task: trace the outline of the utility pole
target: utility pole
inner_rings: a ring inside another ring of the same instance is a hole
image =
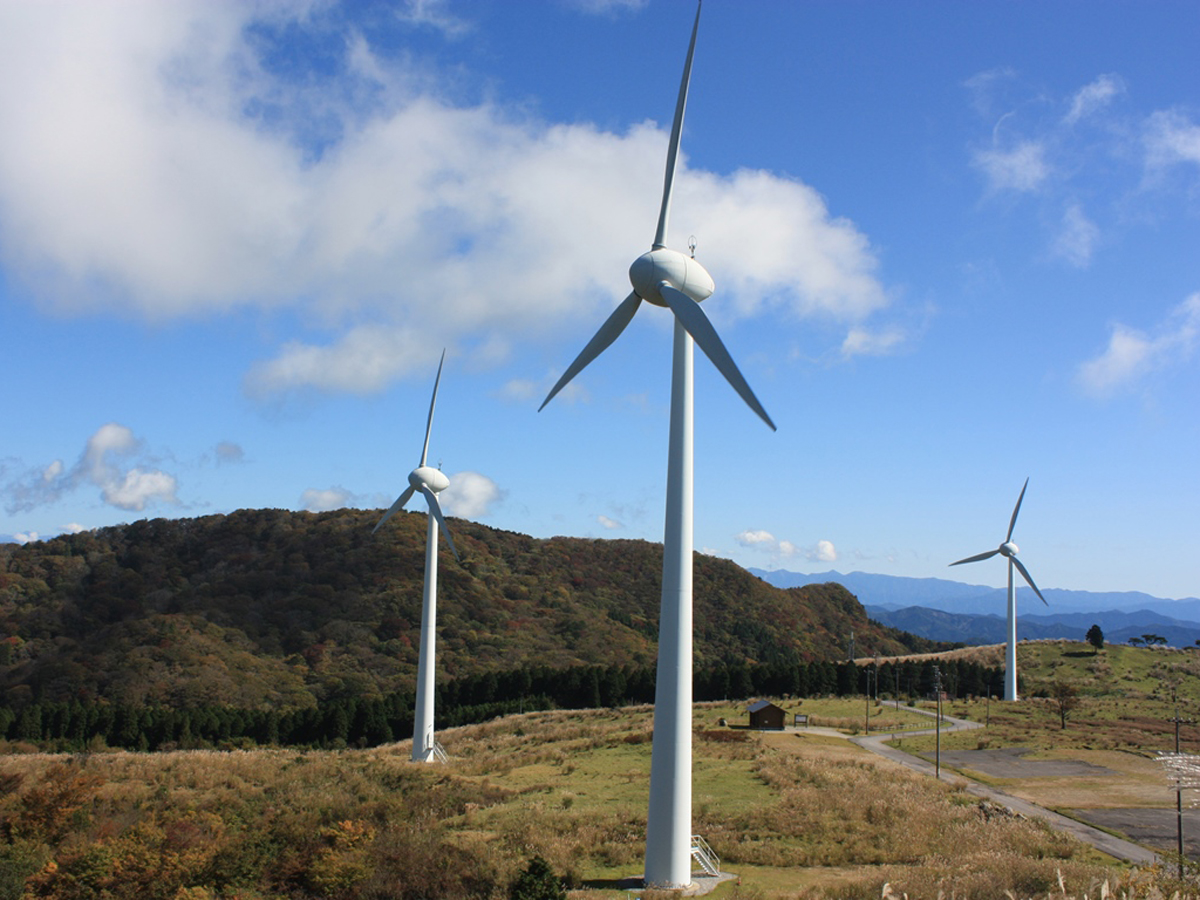
[[[940,741],[941,705],[942,685],[940,668],[934,665],[936,710],[935,722],[936,736],[935,763],[935,776],[940,781]]]
[[[1177,818],[1177,843],[1178,865],[1178,876],[1181,882],[1184,876],[1183,868],[1184,852],[1182,821],[1182,784],[1179,783],[1176,790],[1177,798],[1176,808]],[[1174,748],[1177,758],[1180,753],[1180,724],[1195,724],[1195,720],[1182,719],[1179,714],[1177,701],[1176,703],[1174,717],[1168,721],[1174,722]],[[1173,701],[1175,699],[1173,691]]]

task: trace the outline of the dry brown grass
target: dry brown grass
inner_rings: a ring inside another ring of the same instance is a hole
[[[73,759],[39,754],[0,757],[0,782],[12,788],[0,801],[0,814],[11,826],[22,823],[23,799],[63,763],[100,781],[93,797],[63,839],[26,840],[9,846],[9,870],[29,869],[41,897],[98,897],[176,900],[334,898],[353,900],[423,897],[502,899],[509,880],[538,854],[573,883],[610,881],[642,870],[652,711],[636,710],[532,713],[444,732],[441,737],[453,757],[446,766],[413,765],[407,743],[365,751],[303,752],[280,750],[148,754],[106,753]],[[738,712],[715,704],[699,707],[694,748],[694,821],[732,872],[744,871],[741,885],[723,886],[716,898],[880,897],[885,882],[913,897],[1039,896],[1055,886],[1060,871],[1071,896],[1080,896],[1097,880],[1126,878],[1076,843],[1034,822],[996,816],[960,791],[906,772],[839,739],[714,728],[717,717]]]

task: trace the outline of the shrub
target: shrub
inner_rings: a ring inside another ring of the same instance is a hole
[[[567,895],[562,883],[545,860],[538,856],[530,861],[527,867],[511,884],[509,890],[509,900],[566,900]]]

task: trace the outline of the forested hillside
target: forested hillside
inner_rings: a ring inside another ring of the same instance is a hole
[[[250,710],[299,710],[342,699],[376,700],[413,687],[417,657],[426,521],[424,514],[399,514],[379,534],[370,533],[378,512],[347,509],[317,514],[261,509],[181,520],[146,520],[25,545],[0,545],[0,682],[5,706],[98,701],[132,706],[183,709],[222,705]],[[662,546],[642,541],[539,539],[451,519],[461,564],[442,547],[439,580],[439,671],[453,680],[523,669],[581,666],[647,668],[654,664]],[[696,669],[725,665],[788,664],[841,658],[852,629],[861,654],[930,649],[928,643],[869,622],[859,602],[838,584],[780,590],[726,560],[697,555],[695,570]]]

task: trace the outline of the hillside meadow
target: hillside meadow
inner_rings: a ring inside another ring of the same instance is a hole
[[[651,733],[649,706],[611,710],[553,711],[515,715],[440,733],[452,760],[447,765],[412,765],[407,742],[364,750],[298,751],[276,749],[67,755],[10,752],[0,758],[4,844],[0,852],[0,898],[142,898],[168,900],[501,898],[534,858],[543,858],[578,898],[624,897],[617,881],[641,872]],[[695,714],[694,823],[736,878],[713,893],[719,898],[1001,897],[1151,896],[1158,873],[1131,871],[1037,822],[1016,818],[952,785],[916,775],[834,736],[759,733],[719,724],[745,722],[743,705],[702,704]],[[808,701],[803,706],[817,718],[848,718],[847,701]]]
[[[992,747],[1028,746],[1036,753],[1044,751],[1113,750],[1149,758],[1175,749],[1176,717],[1182,720],[1179,727],[1180,749],[1185,752],[1200,752],[1200,650],[1110,645],[1098,651],[1086,643],[1061,640],[1044,640],[1020,643],[1018,659],[1022,701],[1011,705],[978,697],[962,697],[943,704],[943,713],[989,724],[985,730],[943,736],[944,747],[970,749],[983,742]],[[954,650],[944,656],[989,665],[1003,650],[1001,645]],[[1056,694],[1065,687],[1069,700],[1065,718]],[[932,738],[910,740],[911,746],[925,749]]]

